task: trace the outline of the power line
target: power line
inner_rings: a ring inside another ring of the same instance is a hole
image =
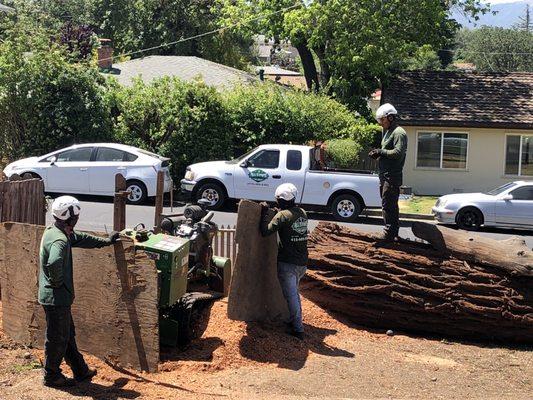
[[[142,49],[121,54],[116,57],[120,58],[125,57],[170,46],[192,40],[223,32],[226,30],[234,28],[239,26],[245,24],[263,19],[277,14],[282,13],[301,6],[303,3],[298,3],[291,6],[283,8],[279,10],[266,14],[260,15],[256,17],[250,18],[240,22],[227,26],[203,33],[174,41],[147,48]],[[107,58],[99,60],[101,61],[108,61],[114,59],[111,57]]]
[[[533,53],[533,52],[481,52],[477,51],[459,50],[441,49],[436,52],[442,52],[459,53],[457,52],[464,53],[473,54],[492,55],[532,55]]]

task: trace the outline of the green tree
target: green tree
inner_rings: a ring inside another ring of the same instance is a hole
[[[109,140],[112,136],[108,106],[105,97],[104,81],[96,69],[84,64],[72,64],[67,61],[64,50],[49,40],[47,36],[32,32],[32,36],[14,35],[14,39],[7,40],[0,44],[0,122],[0,155],[12,159],[24,156],[38,155],[76,143]]]
[[[379,83],[398,71],[402,61],[412,55],[423,45],[430,45],[435,49],[441,49],[448,45],[458,26],[449,16],[449,8],[458,8],[475,17],[488,9],[478,0],[359,0],[327,0],[301,1],[301,6],[281,13],[273,13],[294,4],[294,0],[225,0],[224,15],[226,22],[243,20],[248,15],[268,15],[257,22],[253,28],[247,27],[241,29],[258,29],[272,36],[290,40],[299,51],[308,86],[316,90],[322,87],[330,94],[338,98],[360,112],[369,115],[365,99],[378,87]]]
[[[457,59],[475,64],[476,68],[481,71],[520,71],[533,72],[533,32],[529,32],[524,30],[508,29],[493,27],[483,27],[475,30],[462,30],[459,34],[457,40],[458,44],[456,54]]]
[[[442,63],[440,58],[438,54],[433,49],[430,45],[423,45],[415,51],[414,55],[405,60],[403,68],[407,70],[437,70],[442,69]]]

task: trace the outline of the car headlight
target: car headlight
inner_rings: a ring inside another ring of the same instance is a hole
[[[193,171],[189,170],[187,171],[186,171],[185,175],[185,179],[190,181],[194,180],[195,176],[195,173]]]

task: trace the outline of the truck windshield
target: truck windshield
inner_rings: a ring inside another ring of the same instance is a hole
[[[257,147],[253,149],[238,157],[229,161],[226,161],[227,164],[237,164],[241,162],[251,154],[258,149],[257,148]]]

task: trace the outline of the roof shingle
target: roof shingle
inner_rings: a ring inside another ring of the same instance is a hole
[[[383,89],[382,103],[391,103],[397,108],[403,125],[426,126],[475,127],[522,129],[533,129],[533,73],[488,73],[445,71],[416,71],[403,73]]]

